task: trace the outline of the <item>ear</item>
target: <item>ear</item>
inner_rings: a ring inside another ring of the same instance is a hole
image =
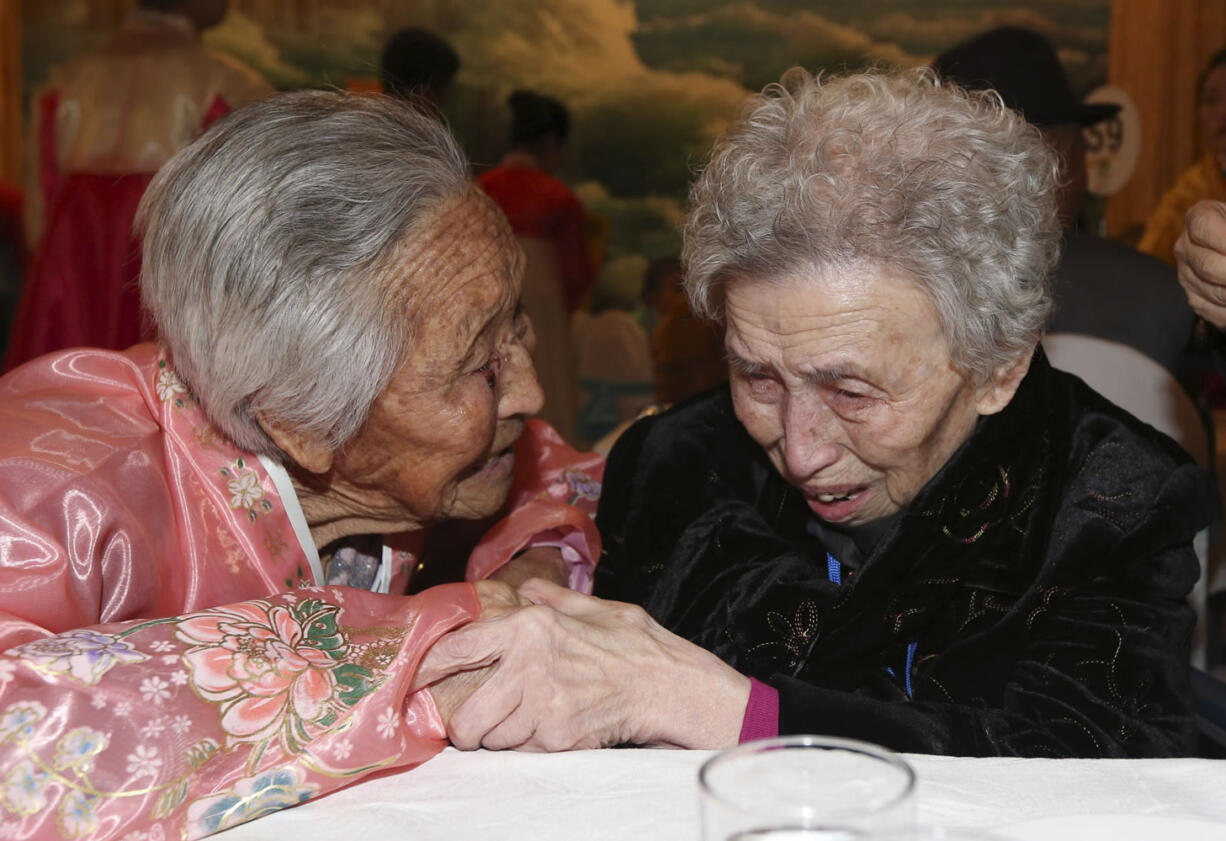
[[[988,380],[980,388],[977,395],[976,408],[980,415],[989,415],[998,413],[1009,404],[1029,369],[1032,353],[1028,352],[1013,360],[1003,363],[993,370]]]
[[[327,442],[316,435],[286,424],[281,421],[262,412],[256,412],[256,420],[264,431],[282,451],[286,453],[298,466],[312,473],[320,474],[328,472],[332,465],[333,453]]]

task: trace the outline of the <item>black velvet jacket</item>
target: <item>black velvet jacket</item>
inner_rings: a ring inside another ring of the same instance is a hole
[[[813,515],[798,492],[783,480],[737,420],[726,388],[634,425],[611,452],[597,520],[606,549],[596,575],[596,595],[642,604],[665,627],[717,653],[741,672],[770,683],[780,691],[780,733],[813,732],[863,739],[901,751],[967,755],[1135,757],[1188,754],[1195,742],[1187,685],[1188,644],[1194,616],[1184,600],[1199,572],[1190,540],[1211,519],[1214,498],[1208,478],[1177,445],[1049,364],[1039,349],[1028,374],[1006,410],[980,420],[976,430],[910,504],[853,575],[838,586],[827,579],[826,549],[805,527]]]

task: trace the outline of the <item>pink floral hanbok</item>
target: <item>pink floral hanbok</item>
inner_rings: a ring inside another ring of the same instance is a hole
[[[295,531],[297,502],[271,465],[231,446],[215,431],[156,348],[144,344],[121,353],[83,349],[41,358],[0,380],[0,839],[70,838],[145,841],[201,837],[334,790],[379,769],[411,767],[435,755],[447,739],[429,692],[409,692],[420,659],[438,636],[474,618],[481,609],[471,584],[447,584],[405,597],[421,535],[389,540],[372,590],[323,585],[318,555]],[[469,560],[468,579],[484,577],[529,543],[559,545],[570,563],[572,586],[587,588],[600,543],[591,520],[604,463],[569,449],[548,426],[532,421],[519,445],[511,513],[490,532]]]

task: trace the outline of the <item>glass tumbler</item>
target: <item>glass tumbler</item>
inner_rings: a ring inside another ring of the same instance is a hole
[[[847,739],[800,735],[749,742],[715,755],[702,765],[699,776],[702,841],[849,841],[867,831],[905,830],[913,826],[915,773],[899,755],[873,744]]]

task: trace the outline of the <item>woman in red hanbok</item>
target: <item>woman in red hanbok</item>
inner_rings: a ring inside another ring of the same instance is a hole
[[[137,206],[155,170],[217,118],[234,107],[267,95],[271,88],[251,70],[201,44],[200,30],[221,20],[226,3],[181,3],[178,14],[142,8],[104,45],[55,70],[34,101],[32,141],[37,152],[37,165],[27,191],[29,232],[36,249],[19,306],[5,362],[6,370],[41,354],[66,347],[91,346],[121,349],[151,337],[142,327],[137,280],[140,266],[139,245],[131,229]],[[175,4],[144,4],[164,8]]]

